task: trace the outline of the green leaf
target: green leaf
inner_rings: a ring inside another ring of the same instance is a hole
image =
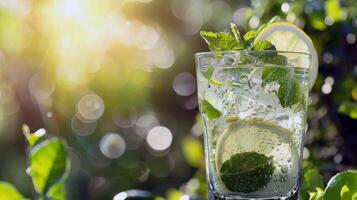
[[[222,86],[224,84],[222,82],[212,79],[209,80],[211,84],[218,86]]]
[[[289,69],[280,67],[264,67],[262,73],[262,84],[265,85],[268,83],[276,81],[280,84],[280,82],[284,81],[286,76],[289,74]]]
[[[223,163],[220,171],[221,179],[225,185],[228,190],[235,192],[241,192],[248,193],[256,191],[264,187],[268,184],[272,177],[275,168],[273,164],[273,158],[265,156],[264,154],[260,154],[256,152],[245,152],[243,153],[238,153],[234,155],[228,160]]]
[[[207,69],[208,70],[202,71],[203,76],[208,80],[210,80],[211,77],[214,71],[214,69],[212,66]]]
[[[182,147],[184,156],[186,161],[190,166],[198,168],[203,166],[203,164],[204,156],[202,143],[197,139],[193,137],[189,136],[191,137],[185,137],[182,142]]]
[[[25,199],[17,190],[12,184],[5,182],[0,181],[0,199],[3,200],[23,200]]]
[[[30,130],[28,126],[27,125],[23,125],[23,132],[29,144],[30,148],[32,148],[37,144],[41,142],[46,138],[45,136],[46,132],[43,128],[38,130],[34,133],[30,133]]]
[[[324,188],[323,179],[320,173],[315,169],[310,169],[303,173],[301,188],[301,192],[300,192],[302,200],[307,200],[309,196],[311,199],[311,193],[319,193],[315,191],[318,189],[316,188]]]
[[[353,119],[357,119],[357,103],[353,102],[344,102],[339,106],[338,111],[340,113],[345,114],[352,118]]]
[[[64,142],[58,138],[53,138],[46,140],[35,146],[30,152],[30,166],[28,170],[28,173],[31,177],[35,188],[38,193],[42,194],[46,194],[50,188],[52,186],[60,181],[65,178],[69,169],[69,159],[67,159],[67,154]]]
[[[324,191],[320,188],[318,186],[314,192],[309,192],[309,200],[323,200],[324,195]]]
[[[244,44],[242,43],[237,43],[235,37],[228,33],[218,33],[201,31],[200,33],[201,37],[205,40],[209,47],[211,51],[218,51],[235,50],[239,50],[244,49]]]
[[[287,107],[288,107],[300,102],[302,98],[302,93],[301,89],[300,84],[297,80],[293,79],[286,79],[280,83],[280,86],[278,92],[278,96],[280,103],[284,108]]]
[[[254,43],[253,50],[261,51],[266,50],[275,50],[276,52],[276,49],[274,45],[269,41],[265,40],[262,40],[260,41],[255,44]]]
[[[237,27],[234,23],[231,23],[230,26],[231,26],[231,30],[235,38],[237,43],[240,44],[244,44],[239,31]]]
[[[222,113],[210,104],[207,100],[203,100],[202,105],[202,109],[204,113],[206,113],[208,120],[212,120],[217,118],[221,116],[222,114]]]
[[[303,98],[300,82],[292,77],[293,71],[286,68],[278,67],[268,67],[263,69],[262,76],[263,82],[262,80],[262,85],[265,85],[269,83],[274,81],[278,82],[279,86],[278,95],[279,100],[282,107],[287,107],[293,105],[302,101]]]
[[[349,194],[355,195],[357,192],[357,170],[349,170],[336,174],[335,176],[331,178],[326,187],[325,190],[324,200],[335,200],[340,199],[341,195],[341,192],[344,186],[348,187],[349,190],[348,193]],[[346,189],[344,189],[343,193],[346,193]],[[347,193],[343,195],[347,196]]]
[[[313,12],[310,16],[309,18],[311,26],[316,29],[322,31],[326,29],[326,25],[324,21],[325,16],[323,12]]]
[[[325,11],[327,15],[327,16],[331,17],[332,20],[336,22],[340,20],[341,12],[340,0],[327,0],[325,3]]]
[[[243,37],[244,41],[249,45],[252,43],[257,35],[257,31],[253,30],[251,30],[247,32]]]
[[[183,195],[183,193],[178,190],[174,189],[170,189],[167,191],[167,195],[166,195],[168,200],[179,200]]]
[[[50,189],[47,194],[46,200],[66,200],[66,195],[65,184],[63,183],[58,183],[54,185],[53,185]]]

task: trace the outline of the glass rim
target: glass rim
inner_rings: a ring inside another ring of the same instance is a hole
[[[195,53],[195,57],[200,57],[216,55],[217,53],[222,54],[235,53],[239,52],[256,53],[268,53],[275,52],[279,54],[279,53],[290,54],[295,54],[305,56],[309,56],[307,57],[311,58],[311,54],[305,52],[293,51],[285,51],[267,50],[260,50],[262,51],[254,50],[250,50],[244,49],[242,50],[231,50],[219,51],[215,51],[201,52]]]

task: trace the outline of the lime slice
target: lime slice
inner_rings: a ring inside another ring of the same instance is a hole
[[[238,119],[236,120],[228,121],[229,125],[220,135],[217,141],[215,155],[215,161],[216,169],[219,170],[221,169],[223,163],[231,158],[234,154],[239,153],[250,151],[255,151],[259,153],[267,154],[273,152],[277,145],[281,145],[282,141],[288,142],[288,138],[290,134],[291,135],[289,130],[280,127],[270,122],[265,121],[260,119],[250,119],[242,120]]]
[[[304,52],[310,54],[312,59],[310,65],[307,63],[297,63],[296,65],[300,67],[306,68],[310,67],[310,77],[309,88],[311,89],[316,81],[318,70],[318,59],[317,52],[310,37],[305,34],[305,32],[295,25],[291,23],[285,22],[277,22],[266,26],[257,36],[254,41],[254,44],[262,40],[267,40],[271,42],[275,46],[278,51],[283,51]],[[293,54],[285,54],[290,60],[295,58]]]

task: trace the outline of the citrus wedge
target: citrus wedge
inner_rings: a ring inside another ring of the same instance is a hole
[[[318,59],[317,52],[315,48],[311,39],[305,33],[305,32],[295,25],[291,23],[285,22],[277,22],[271,24],[267,26],[261,31],[259,33],[253,42],[256,43],[262,40],[268,40],[276,47],[277,51],[302,52],[307,53],[311,55],[311,61],[305,62],[301,59],[296,65],[299,67],[310,68],[310,76],[309,89],[311,89],[316,81],[318,70]],[[296,55],[287,53],[283,55],[287,56],[290,60],[296,58]]]

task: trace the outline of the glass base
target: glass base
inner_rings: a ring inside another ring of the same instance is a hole
[[[299,190],[296,191],[291,197],[285,198],[253,198],[224,198],[217,196],[210,190],[208,192],[208,200],[235,200],[233,199],[240,200],[299,200]]]

